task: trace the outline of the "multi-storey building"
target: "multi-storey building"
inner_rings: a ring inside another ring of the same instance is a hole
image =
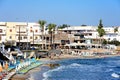
[[[70,26],[72,27],[67,27],[63,29],[59,30],[63,33],[67,33],[66,34],[69,38],[68,39],[69,45],[67,46],[71,46],[75,45],[79,47],[84,46],[89,46],[89,45],[94,47],[98,47],[102,46],[100,45],[104,39],[105,40],[110,41],[115,40],[120,41],[120,33],[119,35],[120,31],[120,29],[118,26],[118,30],[115,34],[114,29],[116,28],[112,27],[104,27],[103,29],[105,30],[106,34],[104,36],[100,37],[99,36],[98,31],[97,33],[97,28],[99,27],[96,26]],[[72,42],[70,38],[72,36],[73,38]]]
[[[39,25],[40,24],[34,23],[19,22],[1,22],[0,25],[0,43],[5,42],[6,42],[12,45],[16,45],[22,49],[30,48],[30,46],[32,46],[36,44],[42,44],[41,39],[41,31]]]
[[[120,27],[117,27],[118,29],[119,30],[115,32],[114,30],[116,27],[111,27],[107,28],[104,28],[104,29],[106,32],[106,34],[102,37],[108,41],[112,41],[115,40],[120,41]]]
[[[0,43],[7,41],[6,40],[6,31],[7,27],[6,29],[6,23],[4,22],[0,22]]]
[[[42,43],[41,34],[41,30],[38,23],[28,23],[28,27],[27,30],[28,32],[27,33],[29,38],[28,39],[30,43],[32,46],[37,45],[41,45]]]
[[[20,22],[22,23],[15,23],[15,29],[16,33],[15,31],[16,35],[15,33],[16,39],[16,45],[22,49],[23,48],[24,50],[27,46],[27,43],[29,43],[29,41],[27,41],[28,37],[27,34],[27,30],[28,24],[24,22]]]
[[[97,39],[98,38],[98,34],[96,30],[97,28],[98,27],[88,26],[72,26],[74,27],[69,27],[62,29],[63,34],[64,33],[67,33],[70,39],[71,36],[75,37],[73,38],[75,39],[69,42],[71,43],[75,43],[73,42],[79,43],[83,43],[84,42],[85,43],[87,39],[92,40]]]
[[[37,23],[20,22],[0,22],[0,43],[5,42],[9,42],[9,44],[14,45],[16,45],[22,49],[26,49],[32,47],[37,47],[41,48],[42,45],[44,49],[45,47],[47,50],[50,45],[50,35],[48,31],[47,29],[46,31],[46,27],[45,25],[44,32],[42,35],[41,29],[39,24]],[[78,44],[81,43],[94,44],[98,44],[99,39],[103,39],[110,40],[108,41],[116,40],[120,41],[120,27],[118,27],[118,30],[115,34],[114,29],[114,27],[104,27],[104,29],[106,33],[102,38],[100,38],[98,33],[97,30],[97,26],[70,26],[72,27],[68,27],[61,29],[56,29],[56,30],[52,36],[53,36],[52,41],[54,47],[56,47],[62,45],[64,46],[65,44],[78,43]],[[42,36],[43,34],[43,39],[42,41]]]

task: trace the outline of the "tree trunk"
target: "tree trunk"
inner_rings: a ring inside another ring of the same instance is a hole
[[[42,51],[43,49],[43,29],[42,31]]]
[[[50,31],[50,48],[53,49],[52,44],[52,31]]]
[[[45,34],[45,51],[46,49],[46,32]]]
[[[50,30],[49,42],[50,40],[50,45],[49,46],[51,50],[52,48],[52,32]]]
[[[53,30],[52,34],[53,38],[52,37],[53,42],[52,40],[53,44],[53,49],[55,49],[55,44],[54,43],[55,39],[55,35]]]

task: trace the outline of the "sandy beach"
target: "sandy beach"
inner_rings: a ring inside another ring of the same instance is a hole
[[[67,54],[63,54],[58,57],[54,57],[53,60],[56,59],[54,60],[59,59],[73,59],[71,58],[76,59],[76,58],[79,59],[88,59],[101,58],[111,57],[120,56],[120,54],[114,54],[108,55],[104,55],[92,56],[84,56],[72,55]]]
[[[101,58],[111,57],[120,56],[120,54],[109,55],[95,56],[78,56],[66,54],[63,54],[58,57],[55,57],[51,59],[49,58],[41,58],[40,61],[47,61],[54,60],[67,59],[88,59]],[[25,74],[16,74],[12,77],[11,78],[10,80],[31,80],[27,78],[31,77],[30,76],[30,74],[35,72],[40,71],[40,66],[44,66],[46,65],[41,65],[29,71]]]

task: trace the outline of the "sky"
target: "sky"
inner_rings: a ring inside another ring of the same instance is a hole
[[[0,21],[5,22],[38,22],[38,20],[46,20],[48,24],[51,23],[57,24],[58,25],[67,24],[73,26],[77,26],[82,25],[82,24],[95,26],[99,24],[99,20],[102,19],[103,23],[103,26],[120,26],[120,0],[0,0]]]

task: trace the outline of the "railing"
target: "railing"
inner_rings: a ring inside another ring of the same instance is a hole
[[[5,49],[3,53],[3,51],[0,47],[0,51],[3,55],[4,56],[9,59],[8,54],[7,56],[7,51]]]

